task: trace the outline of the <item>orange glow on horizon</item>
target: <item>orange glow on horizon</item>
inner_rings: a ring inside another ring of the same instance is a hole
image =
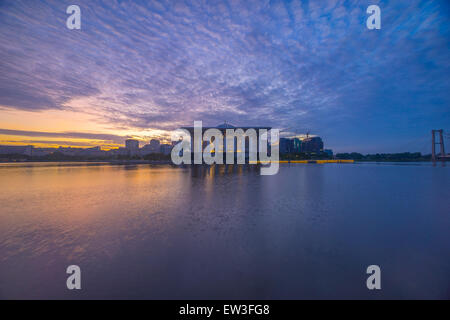
[[[169,140],[169,132],[164,130],[146,129],[116,128],[112,125],[102,121],[96,116],[82,112],[79,108],[75,108],[67,110],[44,110],[36,112],[11,109],[1,105],[2,115],[0,119],[0,129],[8,130],[25,131],[25,133],[16,134],[0,133],[0,145],[30,145],[40,148],[70,147],[79,148],[89,148],[99,146],[103,150],[107,150],[116,149],[125,145],[119,142],[95,137],[95,135],[110,135],[120,141],[130,138],[138,140],[141,146],[148,144],[150,139],[158,139],[163,143]],[[93,138],[88,137],[84,138],[70,137],[69,133],[80,133],[88,135],[92,134]],[[27,131],[32,132],[32,134],[26,135]]]

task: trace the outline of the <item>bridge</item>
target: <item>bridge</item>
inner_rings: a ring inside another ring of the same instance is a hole
[[[444,137],[449,139],[450,135],[448,134],[444,134],[444,130],[442,129],[436,130],[434,129],[430,132],[432,132],[432,154],[431,154],[433,162],[438,161],[450,161],[450,154],[445,154]],[[436,145],[439,145],[440,153],[436,155]],[[438,134],[439,140],[439,142],[436,142],[436,134]]]

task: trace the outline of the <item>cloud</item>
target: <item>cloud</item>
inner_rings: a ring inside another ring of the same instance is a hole
[[[106,122],[116,128],[169,130],[201,120],[207,125],[214,125],[225,120],[236,125],[264,125],[313,131],[324,136],[331,144],[339,146],[341,140],[353,139],[353,145],[362,146],[375,135],[382,139],[400,139],[397,130],[409,132],[411,138],[418,137],[432,127],[450,123],[448,108],[450,102],[449,63],[449,9],[446,1],[273,1],[165,1],[151,2],[129,1],[79,1],[82,13],[82,30],[65,29],[65,4],[58,1],[18,1],[2,0],[0,18],[0,106],[21,110],[41,112],[51,109],[73,109],[95,115],[101,123]],[[366,30],[366,7],[374,2],[380,5],[382,12],[382,29],[377,31]],[[88,106],[78,101],[89,101]]]
[[[88,139],[93,140],[101,140],[107,142],[115,143],[119,144],[123,144],[126,139],[133,138],[130,136],[119,136],[111,134],[105,134],[82,132],[52,132],[32,131],[18,130],[0,129],[0,135],[14,136],[37,137],[60,138]]]

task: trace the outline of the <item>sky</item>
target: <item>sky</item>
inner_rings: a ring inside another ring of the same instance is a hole
[[[326,147],[338,152],[431,152],[431,129],[450,130],[450,4],[447,0],[343,1],[338,0],[302,1],[236,0],[166,1],[60,1],[0,0],[0,145],[31,144],[37,146],[99,146],[110,148],[121,146],[126,138],[138,138],[144,145],[151,138],[166,139],[174,129],[201,121],[207,127],[225,122],[237,126],[271,126],[289,134],[311,133],[322,137]],[[67,6],[77,4],[81,10],[81,30],[71,30],[66,27]],[[381,30],[368,30],[366,8],[374,3],[381,8]]]

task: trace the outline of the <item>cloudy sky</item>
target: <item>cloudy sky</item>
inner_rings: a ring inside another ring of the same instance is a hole
[[[131,1],[70,1],[0,0],[0,144],[15,144],[93,146],[116,146],[129,136],[144,140],[167,136],[172,129],[201,120],[206,125],[215,125],[225,121],[238,126],[262,125],[276,127],[288,132],[318,134],[324,139],[326,147],[339,151],[379,152],[430,151],[431,129],[450,129],[450,6],[448,0],[436,1],[401,0],[389,1],[366,0],[274,1],[267,0]],[[367,7],[377,3],[381,9],[381,30],[366,29]],[[81,7],[81,30],[68,30],[66,8],[73,3]]]

